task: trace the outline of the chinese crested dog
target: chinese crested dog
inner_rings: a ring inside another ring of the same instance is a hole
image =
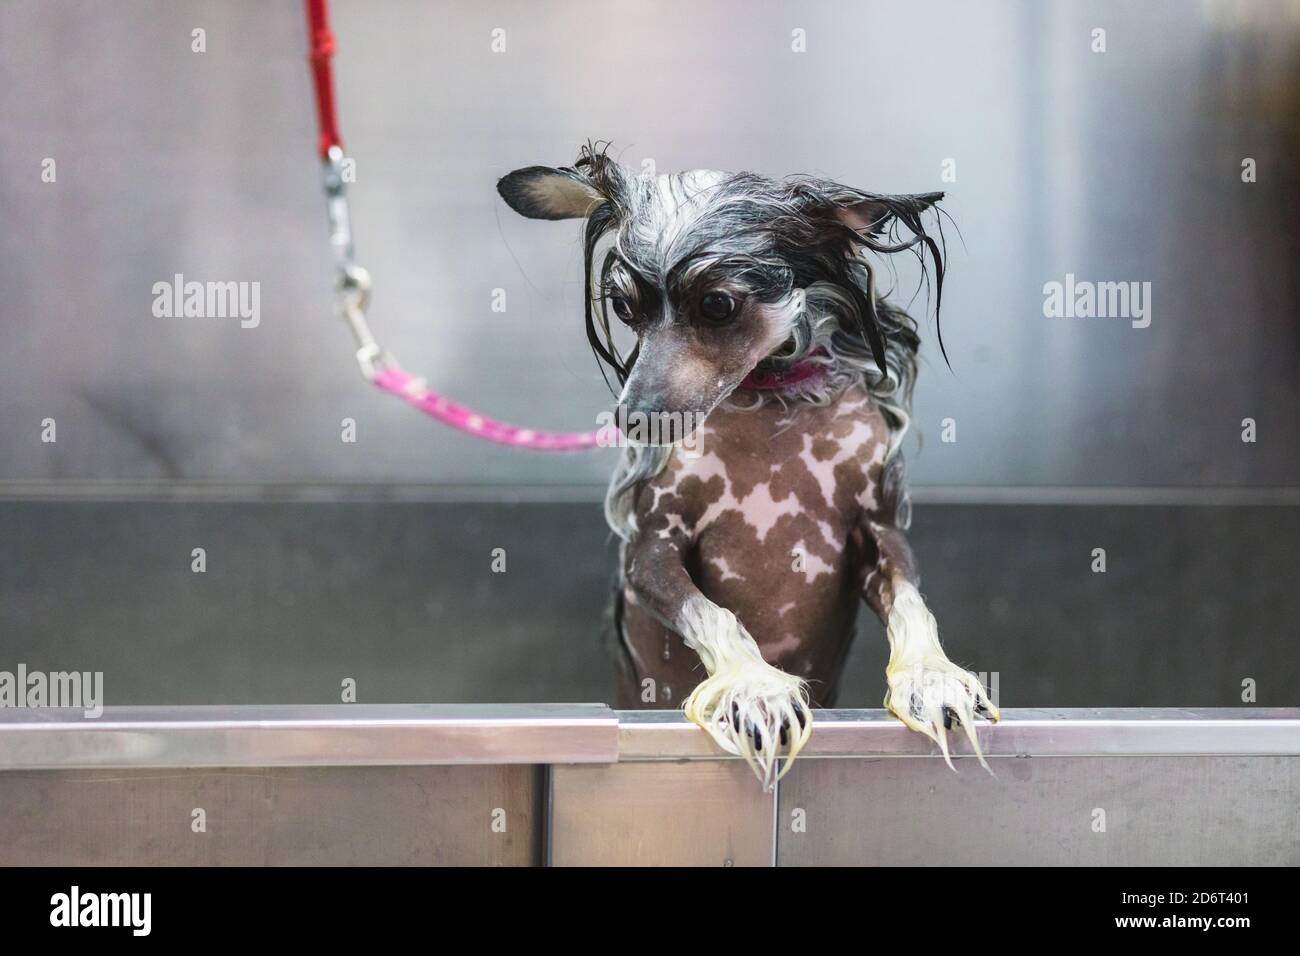
[[[890,646],[885,706],[909,727],[933,739],[948,760],[947,731],[959,725],[983,762],[974,728],[977,716],[996,721],[999,713],[977,678],[946,658],[934,619],[920,593],[916,563],[905,535],[911,516],[899,447],[907,427],[919,340],[915,321],[884,300],[876,286],[880,263],[896,253],[912,253],[933,270],[937,323],[944,269],[941,228],[936,241],[923,223],[943,194],[878,195],[807,176],[773,180],[755,174],[694,170],[672,175],[637,175],[589,145],[572,167],[521,168],[499,180],[498,192],[515,211],[531,219],[584,219],[586,329],[597,358],[618,378],[620,413],[654,423],[662,444],[628,443],[608,490],[605,515],[623,545],[614,617],[621,660],[619,707],[684,705],[686,714],[728,752],[743,756],[768,788],[785,773],[811,733],[811,706],[831,706],[854,632],[858,602],[863,599],[885,623]],[[614,318],[635,334],[635,346],[624,356],[614,342]]]

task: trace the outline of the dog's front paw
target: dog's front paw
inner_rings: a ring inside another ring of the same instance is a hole
[[[701,597],[684,603],[676,625],[689,646],[697,652],[709,675],[689,696],[683,705],[687,717],[708,732],[724,751],[743,757],[768,790],[787,772],[811,733],[812,720],[804,681],[766,663],[755,641],[732,612]],[[778,760],[780,748],[786,748],[784,764]]]
[[[1000,720],[1000,714],[976,676],[952,663],[941,649],[936,621],[914,586],[904,583],[898,586],[888,620],[888,632],[891,648],[890,660],[886,669],[887,690],[884,706],[908,727],[929,737],[938,745],[949,768],[953,767],[948,749],[947,732],[956,724],[964,730],[981,765],[988,770],[974,727],[976,718],[983,717],[993,722]]]
[[[905,663],[891,663],[886,672],[888,688],[884,703],[886,708],[910,728],[927,736],[937,743],[948,766],[952,768],[946,732],[955,724],[964,730],[981,765],[988,769],[974,729],[976,718],[983,717],[993,722],[1000,720],[1000,714],[976,676],[954,664],[941,653]]]
[[[744,655],[726,662],[691,693],[684,705],[686,716],[707,731],[723,750],[744,758],[767,790],[787,772],[811,733],[812,718],[803,681],[758,659]],[[782,749],[786,752],[784,762],[779,761]]]

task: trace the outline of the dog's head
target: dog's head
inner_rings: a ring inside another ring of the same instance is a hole
[[[670,175],[638,175],[589,147],[572,167],[533,166],[514,171],[499,181],[498,192],[515,211],[531,219],[585,219],[586,325],[596,355],[612,368],[623,388],[618,400],[626,412],[662,421],[668,435],[676,423],[702,420],[761,362],[777,354],[794,358],[812,342],[811,324],[829,313],[868,350],[883,376],[890,375],[887,337],[901,331],[916,338],[911,328],[899,329],[877,309],[874,274],[863,252],[929,251],[933,256],[939,290],[944,272],[939,246],[925,232],[920,215],[943,195],[881,196],[806,177],[774,180],[752,174],[696,170]],[[636,346],[624,358],[613,343],[610,313],[636,333]],[[598,263],[597,247],[608,246]],[[901,239],[899,223],[911,233]]]

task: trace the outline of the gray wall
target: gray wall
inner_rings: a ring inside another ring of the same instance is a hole
[[[1295,485],[1300,477],[1296,243],[1300,91],[1300,4],[863,2],[451,3],[335,0],[342,125],[360,177],[353,191],[360,257],[376,276],[375,326],[400,359],[458,397],[505,418],[551,427],[588,428],[609,399],[582,340],[576,227],[519,220],[496,199],[494,178],[520,164],[569,162],[586,138],[610,139],[628,163],[819,173],[882,192],[947,189],[955,223],[946,325],[954,372],[939,362],[930,333],[916,408],[926,447],[912,458],[916,483],[956,485]],[[300,3],[6,1],[0,8],[0,313],[1,481],[168,479],[550,483],[601,482],[609,455],[552,458],[508,452],[431,425],[360,383],[332,308]],[[150,286],[179,272],[192,279],[261,281],[263,324],[243,331],[232,320],[154,319]],[[1087,279],[1153,282],[1153,324],[1144,330],[1120,320],[1044,319],[1041,286],[1070,272]],[[360,421],[359,445],[338,441],[341,417]],[[57,445],[38,442],[40,420],[59,421]],[[1241,418],[1258,419],[1258,444],[1239,441]],[[957,443],[938,442],[940,420],[957,419]],[[190,29],[207,29],[207,53],[190,53]],[[489,310],[494,287],[508,289],[508,313]],[[42,158],[57,159],[58,183],[41,183]],[[1241,183],[1240,161],[1257,160],[1259,182]],[[1090,52],[1092,27],[1107,29],[1107,52]],[[489,51],[492,28],[506,29],[507,53]],[[957,183],[939,182],[943,159],[957,160]],[[793,28],[807,30],[807,53],[790,52]]]

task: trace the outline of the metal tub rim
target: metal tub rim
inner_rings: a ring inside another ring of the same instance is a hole
[[[0,770],[83,768],[489,764],[553,764],[732,759],[678,711],[614,711],[603,704],[342,704],[334,705],[283,705],[107,707],[97,719],[69,709],[0,708]],[[1153,708],[1006,709],[1000,725],[981,725],[977,734],[989,758],[1073,756],[1300,755],[1300,708]],[[815,712],[814,733],[801,758],[940,758],[937,747],[881,710],[827,710]],[[966,741],[952,734],[954,756],[963,759],[973,756]]]

